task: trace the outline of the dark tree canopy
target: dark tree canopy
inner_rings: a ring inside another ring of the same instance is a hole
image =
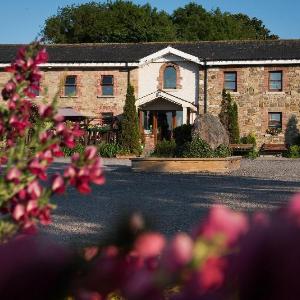
[[[251,18],[244,14],[231,14],[226,12],[222,12],[218,9],[211,11],[205,10],[202,6],[195,3],[190,3],[183,7],[176,9],[171,16],[163,11],[159,11],[155,8],[152,8],[150,4],[142,5],[138,5],[128,1],[116,0],[118,1],[100,2],[91,2],[84,4],[67,6],[59,9],[56,15],[52,16],[46,20],[42,34],[47,42],[58,43],[129,42],[182,41],[213,40],[254,39],[274,39],[279,38],[275,35],[271,34],[270,30],[266,28],[262,21],[256,18]]]
[[[46,20],[43,35],[47,41],[55,43],[89,43],[98,42],[102,43],[109,42],[140,42],[172,40],[176,40],[176,33],[170,16],[164,12],[160,12],[152,8],[149,4],[141,6],[125,1],[115,1],[117,2],[100,3],[92,2],[80,5],[67,6],[58,10],[57,15],[51,17]]]

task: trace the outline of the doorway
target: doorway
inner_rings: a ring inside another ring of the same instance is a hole
[[[173,129],[178,126],[182,125],[183,122],[182,111],[168,111],[154,110],[142,111],[142,109],[139,113],[140,123],[140,129],[144,136],[153,136],[155,145],[159,141],[165,140],[169,140],[173,138]]]

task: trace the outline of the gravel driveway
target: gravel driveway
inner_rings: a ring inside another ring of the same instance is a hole
[[[114,230],[114,224],[128,211],[141,211],[151,222],[154,229],[158,229],[168,235],[178,231],[186,231],[204,217],[209,207],[218,202],[234,209],[250,212],[261,210],[271,210],[286,203],[293,193],[300,191],[300,159],[261,158],[256,160],[243,160],[241,169],[225,175],[197,174],[157,174],[133,173],[130,168],[130,162],[125,160],[105,160],[106,177],[107,183],[103,186],[95,186],[92,194],[85,196],[80,195],[73,189],[69,189],[65,196],[61,197],[56,200],[58,207],[54,214],[54,223],[43,231],[60,241],[80,245],[92,243],[102,239]],[[53,172],[57,169],[64,167],[64,163],[57,163],[53,168]]]

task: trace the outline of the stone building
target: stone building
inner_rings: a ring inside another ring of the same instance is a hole
[[[140,118],[140,128],[151,141],[170,137],[173,128],[185,123],[192,123],[197,113],[208,112],[218,116],[221,106],[223,89],[228,90],[238,105],[239,121],[241,136],[254,132],[259,143],[291,143],[299,128],[297,122],[300,116],[300,40],[276,40],[274,41],[234,41],[179,43],[100,44],[56,45],[46,45],[49,56],[49,62],[41,66],[43,73],[40,93],[36,101],[50,100],[57,94],[59,107],[71,107],[83,115],[103,119],[122,114],[128,82],[134,86]],[[9,76],[4,69],[15,56],[18,45],[0,45],[0,87],[8,80]]]

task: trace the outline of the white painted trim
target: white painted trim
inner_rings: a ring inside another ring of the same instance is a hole
[[[151,93],[136,100],[136,102],[137,106],[141,106],[151,102],[158,98],[161,98],[166,100],[170,102],[172,102],[185,108],[189,107],[190,108],[194,111],[198,110],[197,109],[195,105],[191,103],[186,100],[180,98],[166,92],[157,90],[157,91]]]
[[[208,61],[206,64],[209,66],[213,66],[232,65],[273,65],[292,64],[300,64],[300,60],[298,59],[287,60],[283,59],[281,60],[245,60],[225,61]]]
[[[171,47],[166,48],[144,58],[138,63],[84,63],[52,63],[40,64],[39,67],[52,68],[67,68],[90,67],[137,67],[150,62],[164,55],[170,53],[182,57],[187,60],[189,60],[201,65],[204,65],[204,63],[198,58],[194,56],[190,55],[178,50]],[[216,66],[239,65],[275,65],[300,65],[300,59],[285,60],[284,59],[280,60],[250,60],[242,61],[244,60],[226,61],[208,61],[206,64],[208,66]],[[0,68],[4,68],[10,66],[10,63],[0,63]],[[165,51],[169,48],[174,49],[174,51],[170,52]]]
[[[176,49],[170,46],[167,47],[141,59],[140,60],[139,65],[143,65],[154,61],[159,58],[163,57],[164,55],[171,54],[178,56],[190,61],[194,62],[198,64],[203,64],[198,57],[194,56],[182,51]]]

